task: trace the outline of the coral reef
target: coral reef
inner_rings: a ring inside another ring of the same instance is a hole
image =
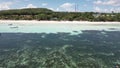
[[[119,56],[120,50],[119,51],[120,47],[120,32],[116,31],[111,32],[109,31],[83,31],[83,34],[71,35],[68,33],[58,33],[56,34],[52,33],[48,34],[44,33],[38,34],[29,34],[31,33],[25,34],[4,34],[4,33],[1,35],[2,39],[0,39],[0,68],[119,68],[120,64],[120,54]],[[112,38],[113,37],[115,38]]]

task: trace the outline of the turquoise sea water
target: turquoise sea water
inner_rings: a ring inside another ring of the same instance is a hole
[[[120,25],[118,24],[100,25],[96,25],[72,23],[68,24],[64,23],[55,23],[51,24],[47,23],[35,24],[14,24],[12,23],[8,24],[6,23],[2,24],[1,22],[0,27],[0,68],[119,68],[120,66]]]
[[[19,33],[17,32],[22,33],[40,33],[44,32],[49,33],[64,32],[69,32],[76,31],[80,32],[82,30],[108,30],[112,31],[111,27],[112,28],[114,28],[114,29],[119,31],[120,29],[120,24],[116,24],[114,25],[110,24],[106,25],[95,25],[83,24],[73,23],[75,24],[69,23],[71,24],[65,23],[55,23],[51,24],[50,22],[50,24],[48,23],[34,24],[14,24],[10,23],[12,24],[10,25],[6,23],[7,24],[3,23],[5,24],[0,24],[0,32],[5,32],[10,33],[8,32],[12,33],[10,32],[15,33]]]

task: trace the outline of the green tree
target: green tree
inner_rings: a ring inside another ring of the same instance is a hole
[[[37,17],[38,20],[46,20],[47,19],[47,15],[45,14],[38,14]]]

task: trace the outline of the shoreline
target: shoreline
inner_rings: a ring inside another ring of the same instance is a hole
[[[83,21],[49,21],[41,20],[43,21],[31,20],[0,20],[0,24],[3,23],[1,24],[5,23],[9,23],[8,24],[12,23],[15,24],[13,23],[20,24],[35,24],[48,23],[52,23],[50,24],[54,23],[53,24],[57,23],[66,24],[70,23],[71,24],[91,24],[95,25],[93,24],[97,25],[98,23],[98,25],[102,24],[100,25],[104,24],[102,25],[107,24],[120,24],[120,22],[97,22]]]

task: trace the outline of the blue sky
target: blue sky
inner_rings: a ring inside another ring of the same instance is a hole
[[[120,0],[0,0],[0,10],[16,9],[29,8],[48,8],[55,11],[75,11],[75,6],[77,6],[77,10],[76,8],[77,11],[86,12],[92,12],[90,11],[99,12],[112,12],[112,11],[116,12],[120,12]]]

